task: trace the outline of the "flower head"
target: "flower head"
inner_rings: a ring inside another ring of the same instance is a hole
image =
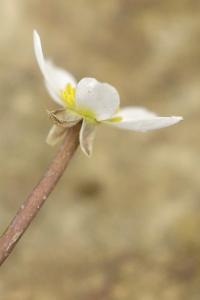
[[[178,116],[164,117],[160,117],[144,108],[138,107],[127,107],[120,109],[120,98],[116,89],[111,85],[107,83],[102,83],[93,78],[83,78],[77,83],[75,78],[68,72],[53,65],[50,61],[45,59],[43,54],[40,37],[35,30],[33,36],[35,53],[38,64],[43,75],[46,87],[53,100],[62,106],[62,109],[50,111],[49,116],[54,124],[49,133],[47,139],[47,143],[53,145],[60,141],[65,135],[67,128],[72,127],[82,120],[82,124],[80,132],[80,146],[84,153],[89,156],[92,152],[93,138],[94,140],[96,126],[102,123],[114,126],[119,128],[143,132],[169,126],[177,123],[183,118]]]

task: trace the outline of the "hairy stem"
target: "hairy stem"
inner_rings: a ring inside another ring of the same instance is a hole
[[[32,191],[25,201],[21,206],[6,230],[0,238],[0,266],[11,253],[15,246],[39,211],[41,207],[49,195],[56,185],[76,150],[78,146],[79,142],[78,138],[80,129],[80,124],[79,124],[67,130],[66,136],[63,143],[59,149],[54,159],[45,173],[39,182]]]

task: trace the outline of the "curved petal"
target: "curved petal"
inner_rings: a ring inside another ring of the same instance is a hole
[[[93,147],[93,143],[95,136],[96,129],[94,124],[90,123],[85,120],[83,120],[83,121],[79,135],[80,146],[82,151],[88,156],[91,156]]]
[[[64,89],[68,83],[72,84],[74,86],[76,85],[76,81],[74,77],[71,74],[64,70],[53,65],[53,63],[48,60],[45,59],[43,54],[40,37],[36,31],[34,31],[33,34],[33,39],[35,55],[40,69],[44,77],[46,86],[49,93],[52,98],[58,103],[62,105],[64,105],[62,101],[59,96],[60,95],[60,91]]]
[[[114,126],[120,128],[125,129],[143,132],[153,130],[170,126],[175,124],[182,120],[183,118],[179,116],[162,117],[158,116],[154,113],[147,110],[143,108],[135,107],[127,107],[125,108],[120,110],[120,111],[116,116],[122,118],[120,122],[106,122]]]
[[[87,110],[92,113],[95,117],[97,121],[105,120],[111,118],[116,112],[119,106],[120,102],[120,98],[118,93],[116,89],[112,86],[110,84],[98,82],[95,78],[84,78],[77,84],[76,97],[76,103],[78,108],[85,110]]]

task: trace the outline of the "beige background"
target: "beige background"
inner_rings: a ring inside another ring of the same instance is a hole
[[[33,54],[32,43],[32,31],[35,27],[40,33],[46,53],[59,65],[71,71],[79,79],[87,75],[112,83],[120,92],[122,105],[140,105],[164,115],[183,115],[185,120],[176,126],[145,134],[122,131],[102,126],[98,131],[93,158],[87,159],[79,150],[53,193],[9,259],[0,270],[0,296],[2,300],[52,300],[56,299],[91,300],[103,299],[114,300],[151,300],[156,299],[171,300],[200,300],[200,240],[199,236],[200,218],[200,154],[199,130],[200,108],[200,2],[195,0],[73,0],[42,0],[1,0],[0,21],[0,208],[0,230],[3,231],[16,210],[44,171],[56,150],[46,145],[44,141],[51,125],[44,110],[56,107],[46,92]]]

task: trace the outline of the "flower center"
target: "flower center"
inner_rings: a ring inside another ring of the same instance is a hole
[[[98,124],[101,122],[97,121],[96,116],[94,112],[86,108],[81,107],[77,107],[75,98],[76,90],[70,83],[68,83],[63,91],[61,91],[60,96],[67,109],[80,116],[88,121],[88,122]],[[108,121],[114,123],[120,122],[122,119],[122,118],[118,116],[115,116],[110,119],[105,121]]]
[[[77,107],[76,103],[75,98],[76,89],[69,83],[68,83],[63,91],[62,90],[60,96],[66,107],[67,109],[72,111],[72,112],[82,116],[82,117],[86,119],[90,122],[95,123],[99,123],[96,119],[95,113],[92,111],[88,109]]]

